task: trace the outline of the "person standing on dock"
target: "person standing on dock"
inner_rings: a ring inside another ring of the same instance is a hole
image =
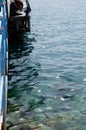
[[[26,0],[26,6],[27,4],[25,11],[27,17],[28,15],[31,11],[31,8],[28,0]]]
[[[11,3],[10,8],[10,16],[11,16],[22,15],[16,11],[21,10],[22,10],[23,6],[23,5],[22,1],[18,0],[15,0]]]

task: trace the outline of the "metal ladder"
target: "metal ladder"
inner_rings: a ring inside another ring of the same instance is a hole
[[[8,42],[7,27],[7,12],[6,1],[4,0],[0,0],[0,130],[6,130],[6,115],[7,99],[7,89],[8,73]]]

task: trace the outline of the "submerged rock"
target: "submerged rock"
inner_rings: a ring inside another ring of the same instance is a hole
[[[57,115],[57,119],[56,117],[57,123],[63,123],[68,122],[70,118],[68,116],[62,115]]]
[[[22,130],[36,130],[40,127],[32,127],[34,128],[23,126],[19,129]]]
[[[38,130],[36,129],[40,128],[40,126],[36,126],[32,127],[24,125],[19,125],[17,126],[18,125],[14,126],[6,130]]]

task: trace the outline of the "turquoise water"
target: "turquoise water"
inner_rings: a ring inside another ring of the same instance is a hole
[[[26,33],[19,39],[9,41],[9,75],[8,98],[8,107],[7,122],[7,126],[8,130],[51,130],[86,130],[86,2],[85,0],[79,1],[81,0],[42,0],[44,1],[38,0],[31,0],[30,3],[32,8],[31,17],[31,33]]]

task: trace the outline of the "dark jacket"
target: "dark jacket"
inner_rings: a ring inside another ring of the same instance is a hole
[[[14,1],[16,2],[12,2],[10,6],[10,16],[11,16],[22,15],[18,13],[17,12],[17,11],[23,8],[23,3],[20,1]]]

